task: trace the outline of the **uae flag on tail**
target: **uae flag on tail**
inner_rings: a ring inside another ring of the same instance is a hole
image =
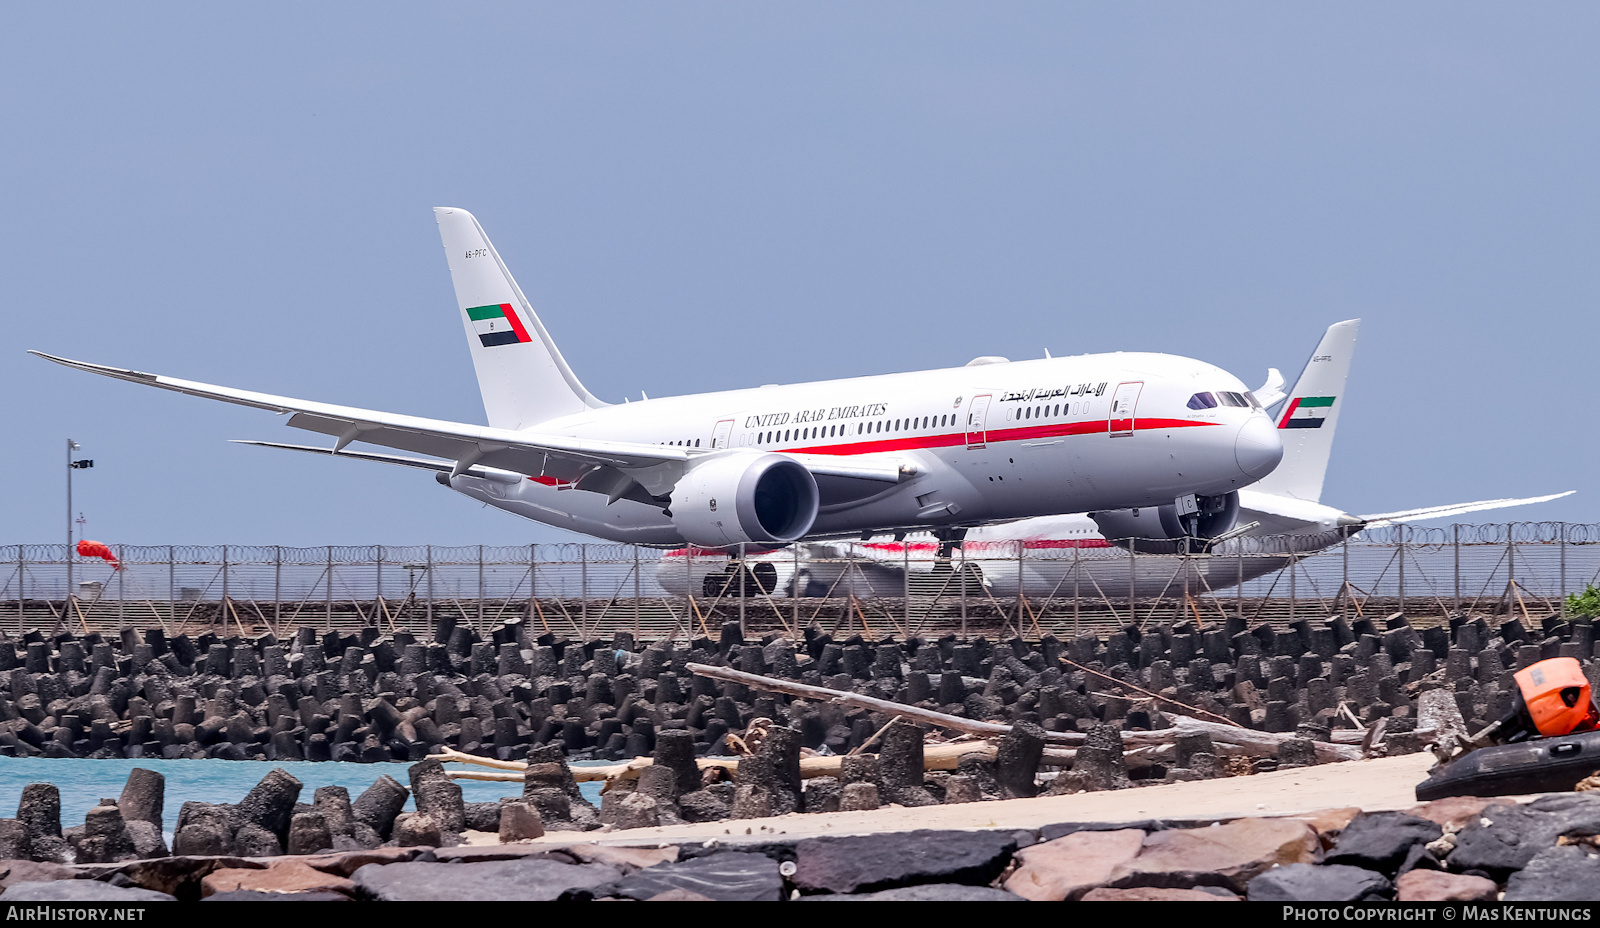
[[[511,305],[504,303],[470,308],[466,311],[484,347],[530,342],[531,338]]]
[[[1279,429],[1320,428],[1335,402],[1335,397],[1307,397],[1295,398],[1288,406],[1280,423]]]

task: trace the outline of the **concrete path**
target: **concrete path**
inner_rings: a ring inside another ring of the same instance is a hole
[[[659,841],[716,840],[741,842],[768,836],[798,837],[936,829],[1034,828],[1051,823],[1099,821],[1114,822],[1147,819],[1210,819],[1302,813],[1334,808],[1357,807],[1365,811],[1398,810],[1419,805],[1413,790],[1433,764],[1433,757],[1425,752],[1397,757],[1330,764],[1253,775],[1057,797],[912,808],[890,808],[869,812],[807,814],[601,833],[553,832],[536,843],[557,845],[581,842],[644,844]]]

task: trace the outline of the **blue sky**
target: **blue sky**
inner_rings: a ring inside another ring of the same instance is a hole
[[[0,40],[0,152],[10,220],[0,224],[0,436],[0,543],[59,541],[64,535],[63,441],[70,435],[97,464],[75,482],[90,537],[113,543],[529,543],[573,537],[479,506],[413,471],[230,445],[226,439],[318,440],[270,415],[92,377],[27,357],[25,348],[249,389],[461,421],[483,417],[431,207],[456,205],[476,213],[585,385],[607,401],[960,364],[975,356],[1155,349],[1205,359],[1256,385],[1273,365],[1292,379],[1326,324],[1359,315],[1365,322],[1323,501],[1360,513],[1576,488],[1577,496],[1511,513],[1517,519],[1600,521],[1591,410],[1600,247],[1600,11],[1586,4],[918,4],[443,4],[10,6]]]

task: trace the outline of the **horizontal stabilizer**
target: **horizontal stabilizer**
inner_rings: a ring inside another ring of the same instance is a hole
[[[1468,513],[1546,502],[1572,495],[1575,491],[1566,492],[1530,498],[1500,499],[1432,507],[1380,514],[1367,515],[1359,517],[1369,527],[1439,518],[1452,517]]]

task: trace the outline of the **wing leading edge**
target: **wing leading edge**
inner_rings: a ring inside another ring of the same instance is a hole
[[[1549,501],[1572,495],[1576,490],[1531,498],[1499,499],[1424,508],[1387,513],[1359,516],[1367,527],[1448,517],[1474,512],[1525,505]]]
[[[692,449],[611,441],[580,439],[429,419],[265,394],[77,361],[30,350],[33,355],[79,370],[190,395],[291,415],[288,425],[336,437],[336,451],[355,440],[456,461],[455,474],[480,463],[530,475],[547,475],[563,479],[575,479],[595,465],[607,465],[634,472],[664,466],[681,468],[692,457]]]
[[[628,475],[650,493],[661,497],[670,491],[695,458],[712,452],[700,449],[607,440],[584,439],[429,419],[265,394],[68,359],[32,350],[28,353],[71,368],[170,391],[290,415],[290,426],[335,437],[335,453],[356,441],[418,453],[454,462],[445,469],[453,476],[468,473],[476,466],[575,483],[599,467],[612,467]],[[816,475],[894,483],[919,473],[916,463],[881,454],[841,459],[810,455],[792,455]]]

